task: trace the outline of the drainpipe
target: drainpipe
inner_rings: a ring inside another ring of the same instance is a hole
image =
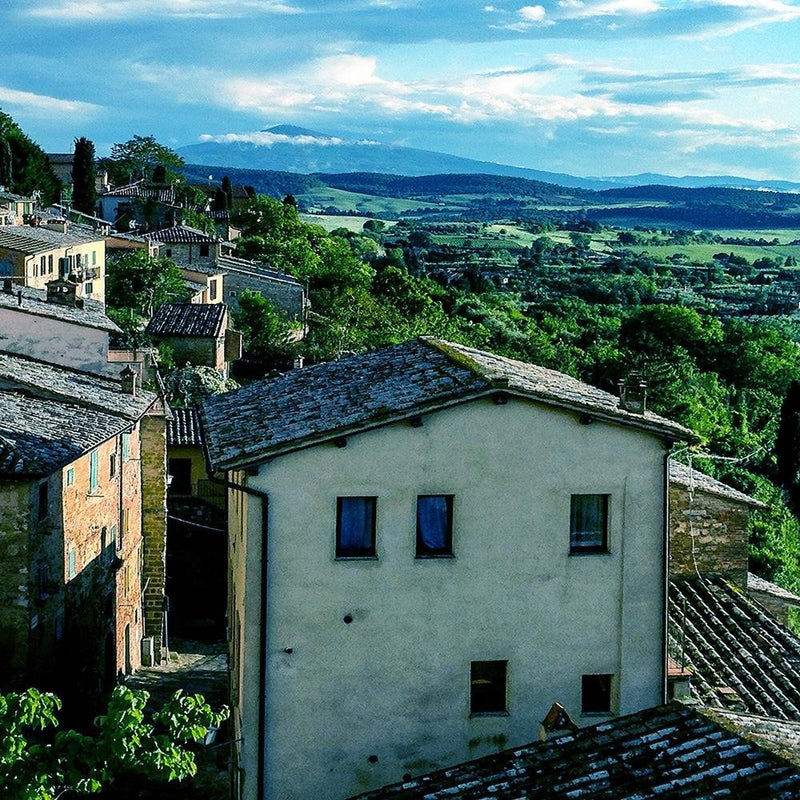
[[[265,687],[267,664],[267,606],[268,584],[267,576],[268,560],[268,523],[269,497],[267,493],[226,479],[216,477],[213,473],[207,449],[204,442],[204,451],[207,474],[212,482],[232,490],[242,492],[258,499],[261,504],[261,564],[260,618],[261,636],[259,659],[259,702],[257,770],[257,800],[263,800],[264,794],[266,726]]]

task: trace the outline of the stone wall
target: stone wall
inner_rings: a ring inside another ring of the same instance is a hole
[[[742,588],[746,588],[748,564],[749,509],[746,504],[695,489],[692,497],[685,486],[672,484],[669,491],[670,507],[670,553],[669,566],[670,574],[675,577],[712,574],[720,575]]]
[[[166,656],[165,641],[166,632],[164,623],[165,605],[166,539],[167,448],[166,443],[166,420],[163,414],[152,413],[141,420],[142,454],[142,525],[144,545],[143,556],[143,578],[146,588],[144,595],[144,636],[153,637],[154,659],[157,664]]]
[[[239,306],[238,299],[242,292],[247,289],[260,294],[271,301],[276,307],[285,311],[291,320],[304,320],[305,298],[305,290],[302,285],[291,282],[272,279],[266,276],[261,276],[255,273],[241,272],[226,267],[226,273],[224,279],[224,300],[230,307],[232,311],[238,311]]]

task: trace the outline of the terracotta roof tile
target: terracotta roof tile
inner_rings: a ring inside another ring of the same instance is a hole
[[[225,469],[261,461],[278,454],[482,396],[506,393],[653,432],[662,437],[675,439],[692,438],[690,430],[652,413],[637,414],[621,409],[618,398],[559,372],[439,340],[424,338],[377,349],[360,355],[289,372],[281,377],[260,381],[242,389],[208,399],[200,410],[208,451],[215,469]]]
[[[722,578],[686,578],[670,580],[669,617],[669,648],[671,656],[682,666],[688,666],[692,673],[691,689],[693,696],[705,704],[788,720],[800,721],[800,640],[753,601]]]

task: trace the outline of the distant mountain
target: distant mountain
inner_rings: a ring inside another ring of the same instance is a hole
[[[705,188],[709,187],[738,188],[784,192],[800,192],[800,184],[788,181],[776,180],[765,180],[761,181],[733,176],[687,176],[677,177],[654,173],[642,173],[637,175],[627,176],[616,176],[601,178],[592,178],[592,180],[605,182],[603,188],[610,188],[609,183],[624,187],[632,187],[652,185],[658,185],[688,188]]]

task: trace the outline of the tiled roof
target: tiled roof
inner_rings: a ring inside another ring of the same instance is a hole
[[[220,336],[227,316],[227,305],[220,303],[214,304],[166,303],[160,306],[153,315],[144,331],[150,336],[216,337]]]
[[[46,475],[69,463],[104,441],[130,428],[132,422],[120,416],[72,403],[32,396],[13,391],[0,391],[0,476],[15,477]]]
[[[217,258],[217,263],[221,269],[224,269],[226,273],[236,272],[243,273],[273,281],[293,284],[302,287],[302,284],[294,277],[285,273],[270,269],[262,263],[254,262],[227,255],[223,255]]]
[[[706,474],[681,463],[670,460],[670,482],[695,490],[701,491],[745,504],[757,508],[767,508],[766,504],[717,480]]]
[[[800,722],[780,720],[774,718],[736,712],[720,709],[705,709],[704,713],[727,727],[731,727],[748,740],[777,753],[793,763],[800,766]]]
[[[174,226],[144,234],[145,239],[166,243],[200,243],[211,244],[218,243],[221,239],[217,236],[210,236],[202,231],[197,229],[186,226]]]
[[[726,797],[741,800],[792,800],[800,795],[800,767],[750,740],[699,710],[675,704],[639,712],[543,742],[507,750],[361,795],[359,800],[443,800],[453,798],[464,800],[520,800],[525,797],[537,800],[646,800],[656,798],[703,800]]]
[[[118,333],[122,330],[106,315],[104,305],[88,298],[84,298],[84,309],[47,301],[47,291],[14,285],[12,294],[0,290],[0,308],[7,308],[23,313],[40,315],[57,319],[74,324]],[[22,304],[19,303],[18,296],[21,292]]]
[[[434,339],[424,338],[378,349],[341,360],[292,371],[280,377],[257,382],[239,390],[208,399],[200,409],[210,459],[217,470],[258,462],[297,448],[392,422],[478,397],[506,393],[649,431],[669,439],[692,438],[690,430],[652,413],[637,414],[621,409],[618,398],[559,372]]]
[[[18,389],[43,397],[76,403],[87,409],[108,412],[134,421],[148,411],[158,397],[153,393],[139,388],[135,397],[123,391],[119,380],[57,366],[20,355],[0,351],[0,387]]]
[[[27,254],[35,254],[52,250],[56,248],[103,241],[103,237],[85,227],[71,226],[70,230],[64,233],[39,226],[7,226],[0,226],[0,246]]]
[[[0,190],[0,202],[5,201],[12,201],[33,202],[33,198],[26,196],[24,196],[7,191],[3,190]]]
[[[172,417],[167,424],[167,444],[173,446],[193,446],[202,444],[201,432],[196,410],[190,408],[182,409],[171,409]]]
[[[145,198],[168,204],[174,204],[175,200],[175,190],[171,187],[147,187],[136,184],[114,188],[102,194],[100,198],[101,200],[106,197],[120,197]]]
[[[788,720],[800,721],[800,640],[776,621],[756,603],[723,579],[684,578],[670,580],[669,617],[669,653],[680,665],[688,667],[692,674],[691,687],[692,695],[705,704]]]
[[[748,571],[747,580],[747,587],[748,591],[759,592],[766,594],[789,605],[800,607],[800,596],[793,593]]]

